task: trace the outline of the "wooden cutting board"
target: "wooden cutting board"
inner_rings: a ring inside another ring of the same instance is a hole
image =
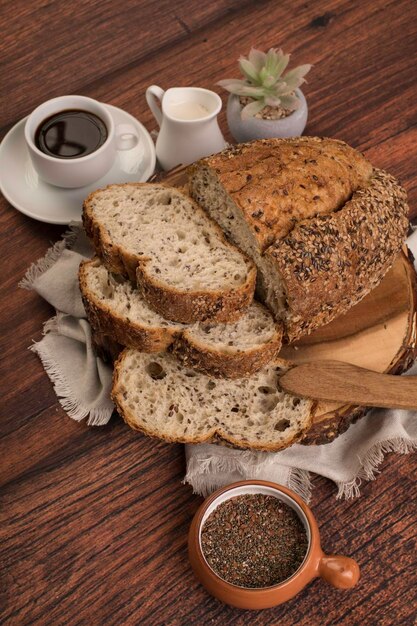
[[[322,360],[336,360],[354,364],[381,373],[400,374],[409,368],[417,355],[417,278],[409,251],[405,248],[378,287],[347,313],[308,336],[291,345],[284,346],[279,355],[294,363],[311,362]],[[346,430],[351,423],[366,413],[367,408],[326,402],[320,402],[315,411],[312,427],[302,440],[303,444],[320,444],[329,442]]]
[[[417,356],[417,277],[410,252],[405,246],[394,265],[377,288],[347,313],[293,344],[284,346],[279,355],[295,364],[325,360],[339,360],[382,373],[400,374],[409,368]],[[328,443],[346,430],[349,425],[367,412],[367,408],[337,403],[321,402],[316,407],[311,428],[305,435],[301,443],[308,445]],[[158,177],[165,183],[181,187],[186,184],[185,168],[178,169]]]

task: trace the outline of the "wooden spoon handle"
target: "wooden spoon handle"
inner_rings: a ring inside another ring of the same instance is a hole
[[[337,361],[318,361],[313,363],[304,363],[294,367],[284,374],[280,380],[280,386],[286,391],[304,397],[326,401],[334,401],[366,406],[409,409],[417,409],[417,376],[403,377],[378,373],[346,363]]]

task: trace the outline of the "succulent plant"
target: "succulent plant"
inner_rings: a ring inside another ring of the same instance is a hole
[[[272,48],[266,53],[252,47],[247,59],[242,56],[239,60],[239,67],[245,79],[228,79],[222,80],[217,83],[231,93],[239,96],[250,97],[253,101],[242,108],[242,120],[254,116],[267,106],[276,107],[280,106],[293,111],[297,109],[300,103],[298,98],[294,93],[295,89],[305,82],[305,76],[311,68],[310,64],[301,65],[283,74],[290,60],[290,54],[284,54],[282,50]]]

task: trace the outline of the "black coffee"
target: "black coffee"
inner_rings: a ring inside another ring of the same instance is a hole
[[[64,159],[79,158],[91,154],[103,145],[107,138],[108,132],[104,122],[96,115],[87,111],[79,110],[64,110],[49,117],[40,124],[35,134],[35,144],[39,150],[48,155]]]

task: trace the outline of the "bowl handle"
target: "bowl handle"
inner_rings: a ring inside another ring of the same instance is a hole
[[[348,589],[356,585],[360,577],[360,569],[358,563],[351,558],[339,555],[323,555],[319,564],[319,576],[338,589]]]

